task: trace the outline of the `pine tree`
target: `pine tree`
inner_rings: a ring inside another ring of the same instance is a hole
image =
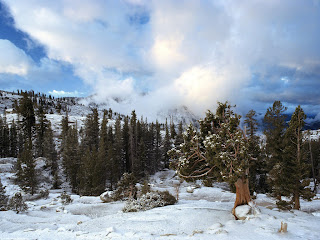
[[[145,171],[147,175],[154,174],[156,171],[157,161],[155,152],[156,148],[156,140],[155,142],[156,134],[156,127],[154,123],[152,121],[152,123],[148,125],[146,121],[146,123],[147,129],[145,142],[146,156],[146,162],[145,160],[146,167]]]
[[[130,137],[129,132],[129,122],[128,117],[127,115],[124,119],[124,121],[122,131],[123,146],[123,150],[125,166],[125,172],[131,172],[130,156],[129,145],[129,141]]]
[[[65,136],[63,152],[62,153],[63,164],[65,172],[67,178],[70,182],[73,192],[77,192],[79,183],[79,178],[78,174],[80,166],[79,151],[78,133],[77,128],[73,127],[68,129],[68,132],[66,136]]]
[[[13,157],[17,157],[18,151],[18,136],[17,127],[14,120],[13,119],[11,124],[10,131],[10,156]]]
[[[115,130],[114,135],[114,150],[116,154],[115,155],[115,164],[117,165],[115,174],[115,178],[117,182],[118,182],[125,171],[125,158],[123,146],[123,142],[122,133],[120,115],[116,120],[114,130]]]
[[[255,110],[250,110],[247,114],[244,123],[246,127],[246,133],[248,140],[249,148],[248,146],[248,151],[251,157],[250,165],[249,170],[249,179],[250,183],[249,184],[251,192],[255,192],[259,191],[264,192],[266,191],[266,173],[265,169],[266,167],[262,157],[259,143],[260,141],[259,137],[256,134],[258,127],[258,123],[256,119],[255,120],[256,114]]]
[[[165,129],[165,136],[163,142],[163,158],[164,168],[169,168],[169,157],[167,153],[168,153],[168,152],[171,148],[171,143],[169,130],[168,125],[166,120]]]
[[[43,157],[44,155],[44,136],[49,124],[45,114],[43,108],[40,104],[37,115],[38,119],[38,123],[36,125],[36,141],[35,145],[36,151],[36,156],[39,157]]]
[[[6,157],[10,155],[10,144],[9,133],[9,129],[8,125],[6,121],[6,117],[3,118],[3,120],[0,116],[0,156],[2,157]]]
[[[3,210],[5,210],[7,208],[8,196],[6,194],[5,188],[2,184],[1,179],[0,177],[0,211]]]
[[[267,164],[267,168],[269,179],[268,179],[272,194],[279,200],[281,200],[281,194],[285,191],[286,185],[286,180],[283,173],[284,167],[283,151],[285,147],[283,140],[286,126],[284,113],[287,108],[283,106],[280,101],[275,101],[272,107],[269,107],[264,117],[265,128],[264,133],[266,137],[266,150]]]
[[[178,132],[176,136],[175,145],[175,146],[179,147],[178,146],[183,143],[183,124],[181,120],[178,125]]]
[[[136,164],[137,160],[137,144],[138,146],[137,139],[137,119],[135,111],[132,111],[129,128],[129,172],[133,172],[134,174],[134,165]]]
[[[107,153],[105,147],[105,138],[101,137],[99,143],[99,147],[97,156],[97,160],[95,166],[94,172],[96,173],[93,177],[93,184],[95,187],[95,189],[93,191],[95,195],[98,195],[105,191],[106,186],[107,174]]]
[[[81,156],[81,165],[79,171],[79,177],[78,175],[79,181],[79,191],[81,195],[94,195],[97,190],[96,186],[94,186],[94,179],[96,172],[94,172],[95,170],[95,166],[97,159],[97,153],[96,149],[93,148],[91,151],[89,147],[88,146],[84,154],[85,155]]]
[[[173,121],[174,120],[171,120],[170,127],[170,135],[172,139],[175,139],[176,135],[177,135],[175,129],[175,125]]]
[[[158,171],[160,167],[160,163],[162,159],[162,140],[161,131],[161,127],[158,121],[156,121],[155,128],[155,150],[154,148],[155,155],[154,172]]]
[[[17,175],[17,180],[22,189],[23,189],[27,192],[29,192],[33,195],[37,189],[38,183],[35,170],[35,160],[33,156],[32,149],[32,143],[30,139],[26,139],[23,151],[19,154],[17,164],[17,170],[16,177]]]
[[[35,124],[35,116],[34,111],[33,104],[31,100],[28,95],[27,93],[23,94],[23,98],[20,99],[19,104],[19,113],[23,116],[22,123],[25,138],[27,138],[31,139],[32,137],[32,130]]]
[[[229,182],[230,186],[235,186],[236,190],[236,198],[233,210],[240,205],[248,204],[250,198],[248,174],[250,158],[248,151],[248,142],[243,131],[239,128],[240,116],[234,113],[231,106],[227,103],[221,103],[220,102],[215,115],[208,111],[204,120],[200,121],[200,133],[196,132],[191,125],[187,131],[185,141],[182,145],[181,149],[170,151],[170,155],[177,161],[176,168],[180,176],[186,179],[197,179],[212,176],[217,178],[217,180],[221,180]]]
[[[294,204],[294,209],[300,210],[300,196],[310,201],[313,196],[312,192],[310,188],[308,188],[310,181],[306,179],[309,177],[309,171],[310,167],[307,161],[306,156],[307,156],[306,151],[303,145],[304,144],[303,139],[304,137],[302,131],[306,117],[306,116],[299,104],[292,116],[285,134],[286,146],[284,150],[284,154],[285,164],[283,174],[286,181],[286,190],[283,195],[292,195],[292,201]]]
[[[92,151],[93,149],[97,150],[99,146],[99,121],[98,112],[96,108],[92,110],[92,113],[87,115],[85,122],[84,133],[85,131],[85,136],[81,145],[86,149],[87,147]]]
[[[51,174],[54,178],[54,182],[53,185],[57,188],[59,184],[57,179],[56,178],[58,170],[57,155],[56,146],[53,137],[53,132],[51,126],[51,122],[48,122],[47,129],[45,130],[43,144],[43,150],[44,154],[43,155],[46,159],[46,166],[51,170]]]

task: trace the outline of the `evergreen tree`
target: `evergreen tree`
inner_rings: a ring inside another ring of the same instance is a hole
[[[2,184],[1,179],[0,177],[0,211],[3,210],[5,210],[7,208],[8,196],[6,194],[5,188]]]
[[[310,188],[308,188],[310,181],[306,179],[309,177],[309,171],[310,167],[307,161],[306,157],[307,155],[304,147],[303,146],[303,139],[304,137],[302,131],[306,117],[306,116],[299,104],[292,116],[285,134],[286,146],[284,150],[284,154],[285,164],[283,174],[287,184],[283,195],[292,196],[292,201],[294,205],[294,209],[300,210],[300,196],[310,201],[313,196],[312,192]]]
[[[279,200],[281,200],[281,196],[285,189],[287,184],[283,173],[284,169],[284,164],[283,153],[285,145],[283,140],[286,126],[284,113],[287,108],[283,106],[280,101],[275,101],[272,107],[269,107],[264,117],[265,128],[264,133],[266,137],[266,150],[267,164],[267,168],[269,179],[268,179],[271,189],[272,194]]]
[[[120,116],[118,116],[118,117],[116,120],[114,130],[115,130],[114,137],[114,145],[113,143],[115,154],[115,166],[116,164],[115,171],[115,180],[118,182],[125,171],[125,159],[123,147],[123,142],[122,133]]]
[[[175,129],[175,125],[173,121],[174,120],[171,120],[170,127],[170,135],[172,139],[175,139],[176,135],[177,135]]]
[[[131,172],[130,156],[129,145],[130,136],[129,133],[129,120],[127,115],[124,119],[124,121],[122,131],[123,147],[123,151],[125,166],[125,172]]]
[[[78,132],[76,128],[74,127],[73,127],[68,129],[68,132],[66,136],[65,136],[63,152],[62,151],[63,164],[66,176],[68,180],[69,180],[73,191],[78,192],[79,178],[78,174],[80,166],[79,151]]]
[[[132,111],[129,128],[129,172],[133,172],[135,175],[134,168],[135,163],[136,165],[137,159],[137,144],[138,146],[137,139],[137,119],[135,111]]]
[[[54,182],[53,184],[56,189],[59,185],[57,177],[58,175],[58,170],[57,155],[56,146],[53,137],[53,132],[51,126],[51,122],[48,122],[48,125],[46,130],[44,134],[43,149],[44,153],[43,155],[46,159],[46,165],[51,171],[52,176],[54,176]]]
[[[43,108],[40,104],[37,115],[38,117],[38,122],[36,125],[36,141],[35,145],[36,151],[36,156],[39,157],[43,157],[44,155],[44,137],[45,133],[48,128],[49,121],[46,118],[46,114],[45,116]]]
[[[88,146],[85,152],[85,153],[81,158],[81,165],[79,171],[79,189],[80,194],[85,195],[96,195],[97,187],[98,186],[94,186],[94,177],[96,177],[95,167],[97,159],[97,152],[95,148],[94,147],[91,151],[89,147]]]
[[[6,121],[6,117],[3,118],[3,120],[0,116],[0,156],[2,157],[6,157],[10,155],[10,144],[9,133],[9,129],[8,125]]]
[[[146,122],[147,128],[146,136],[145,140],[146,158],[145,165],[146,163],[146,169],[145,171],[147,175],[154,174],[156,171],[157,162],[156,155],[156,130],[155,124],[152,122],[152,123],[148,125]]]
[[[259,191],[264,192],[266,191],[266,173],[265,169],[266,167],[261,154],[260,145],[259,147],[260,139],[256,134],[258,127],[258,123],[256,119],[255,120],[256,114],[255,110],[251,110],[246,114],[246,118],[244,121],[246,128],[246,133],[248,140],[249,148],[248,146],[248,151],[251,157],[250,165],[249,170],[249,184],[251,192],[255,192]]]
[[[163,158],[164,168],[169,168],[169,157],[167,153],[168,153],[168,152],[171,148],[171,143],[169,130],[167,122],[167,120],[166,119],[165,130],[165,136],[163,142]]]
[[[85,131],[85,136],[83,140],[82,145],[85,149],[89,147],[90,151],[94,150],[92,149],[97,150],[99,146],[99,121],[98,112],[96,108],[92,110],[92,113],[87,115],[85,122],[84,133]]]
[[[248,173],[250,158],[248,151],[248,142],[243,131],[239,128],[240,116],[234,113],[231,106],[227,103],[221,103],[220,102],[215,115],[208,111],[204,120],[200,121],[200,133],[198,134],[191,125],[185,134],[190,140],[186,138],[184,143],[180,149],[170,151],[170,155],[177,161],[176,165],[179,175],[186,179],[196,179],[213,176],[220,180],[229,182],[231,186],[235,186],[236,190],[236,199],[233,210],[240,205],[247,204],[250,200]],[[185,173],[188,175],[183,175]]]
[[[162,140],[161,131],[161,127],[158,121],[156,121],[155,128],[155,155],[154,172],[155,172],[159,170],[161,159],[162,161]]]
[[[178,127],[178,132],[176,136],[175,145],[175,146],[179,147],[178,146],[183,143],[183,125],[182,121],[180,121]]]
[[[28,95],[27,93],[23,94],[23,98],[20,99],[19,104],[19,112],[23,117],[22,121],[22,125],[24,132],[25,139],[26,138],[32,139],[32,130],[35,124],[35,116],[34,111],[33,104],[31,100]]]
[[[30,139],[26,139],[23,150],[21,153],[19,153],[17,164],[17,172],[16,174],[18,183],[21,187],[23,189],[27,192],[29,192],[33,195],[37,189],[38,183],[35,170],[35,160],[33,156],[32,149],[32,143]]]
[[[99,143],[99,147],[97,157],[97,159],[94,170],[95,174],[93,177],[93,184],[95,188],[94,187],[93,194],[98,195],[105,191],[106,186],[107,174],[107,153],[105,147],[105,138],[101,137]]]
[[[18,136],[17,127],[14,120],[13,119],[11,124],[10,131],[10,156],[13,157],[17,157],[18,151]]]

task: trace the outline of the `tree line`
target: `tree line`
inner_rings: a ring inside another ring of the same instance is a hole
[[[228,102],[220,103],[215,113],[208,111],[204,119],[199,120],[200,128],[197,130],[191,123],[185,131],[183,144],[178,148],[173,148],[169,153],[172,159],[172,167],[176,169],[179,175],[186,180],[204,179],[205,183],[212,186],[212,181],[221,181],[228,182],[232,191],[236,191],[236,199],[234,207],[248,203],[254,193],[268,193],[275,197],[280,208],[291,209],[289,208],[300,209],[300,197],[309,200],[313,197],[319,177],[319,140],[311,141],[303,131],[304,123],[306,116],[302,108],[298,105],[289,122],[285,121],[286,117],[283,113],[287,110],[280,101],[275,101],[272,106],[267,109],[263,120],[264,126],[264,138],[257,135],[258,123],[255,110],[251,110],[245,115],[244,127],[240,129],[240,122],[241,116],[235,113],[232,106]],[[314,179],[314,189],[309,188],[310,179]]]
[[[149,123],[145,118],[138,119],[134,110],[129,117],[113,113],[111,109],[105,110],[101,120],[95,107],[87,116],[83,127],[79,131],[77,124],[70,123],[68,113],[62,119],[59,140],[55,138],[51,124],[46,117],[46,111],[40,101],[36,105],[29,93],[20,93],[22,97],[17,104],[18,120],[8,124],[5,115],[0,120],[0,157],[17,157],[16,172],[17,183],[26,191],[32,194],[36,192],[39,185],[35,169],[37,157],[44,157],[46,162],[45,169],[50,172],[54,189],[58,187],[63,179],[67,179],[74,193],[85,195],[98,195],[107,189],[113,190],[124,173],[133,173],[137,179],[146,178],[157,171],[170,167],[176,169],[179,175],[187,180],[203,179],[206,185],[212,185],[212,181],[224,181],[229,183],[232,191],[238,193],[235,207],[249,202],[254,193],[269,193],[277,199],[278,207],[300,209],[300,198],[311,199],[313,193],[309,187],[310,179],[314,181],[314,191],[318,183],[319,173],[320,145],[319,140],[311,140],[303,129],[306,116],[299,105],[287,123],[285,114],[286,109],[279,100],[267,109],[263,121],[264,137],[257,136],[258,124],[256,112],[252,109],[247,113],[243,122],[244,127],[240,128],[241,116],[235,113],[230,103],[220,103],[215,113],[208,111],[204,119],[199,120],[199,128],[190,124],[185,130],[181,122],[177,126],[171,121],[161,125],[158,121]],[[290,201],[284,200],[283,196],[289,197]]]
[[[161,124],[157,121],[148,123],[147,119],[137,119],[136,113],[132,110],[131,117],[113,113],[111,109],[104,111],[101,121],[97,109],[93,108],[91,113],[87,115],[83,126],[79,131],[76,124],[70,123],[68,113],[63,117],[61,123],[62,131],[57,142],[53,135],[53,130],[50,122],[46,117],[44,108],[41,104],[36,107],[29,94],[23,94],[18,103],[17,112],[19,116],[17,123],[13,120],[11,124],[7,123],[6,117],[0,119],[1,135],[1,157],[17,157],[16,172],[17,183],[26,191],[34,195],[39,185],[35,170],[37,157],[44,157],[46,162],[45,169],[51,172],[53,188],[58,188],[63,177],[67,179],[74,192],[84,195],[99,195],[107,189],[115,189],[117,183],[124,173],[133,173],[137,179],[145,178],[159,170],[169,167],[169,158],[167,154],[174,144],[180,144],[182,140],[182,123],[176,128],[173,122]]]

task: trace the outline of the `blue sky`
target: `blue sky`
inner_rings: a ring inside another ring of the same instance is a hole
[[[238,105],[239,111],[244,113],[252,108],[262,113],[275,100],[280,100],[292,111],[299,103],[310,114],[317,115],[320,111],[320,20],[320,0],[242,0],[123,0],[119,1],[93,0],[27,0],[0,0],[0,88],[6,90],[31,89],[59,96],[85,96],[92,95],[97,102],[107,102],[119,111],[135,109],[145,115],[157,109],[165,109],[185,105],[200,116],[205,110],[214,108],[217,101],[227,100]],[[117,105],[113,98],[121,99],[122,103]]]

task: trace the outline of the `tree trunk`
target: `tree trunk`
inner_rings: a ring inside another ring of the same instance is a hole
[[[299,210],[300,210],[300,197],[299,190],[296,190],[294,193],[293,197],[294,199],[294,209]]]
[[[249,188],[249,182],[247,178],[239,178],[235,184],[236,188],[236,199],[234,205],[234,207],[232,211],[233,215],[235,215],[235,208],[238,206],[243,205],[247,205],[251,200]]]

